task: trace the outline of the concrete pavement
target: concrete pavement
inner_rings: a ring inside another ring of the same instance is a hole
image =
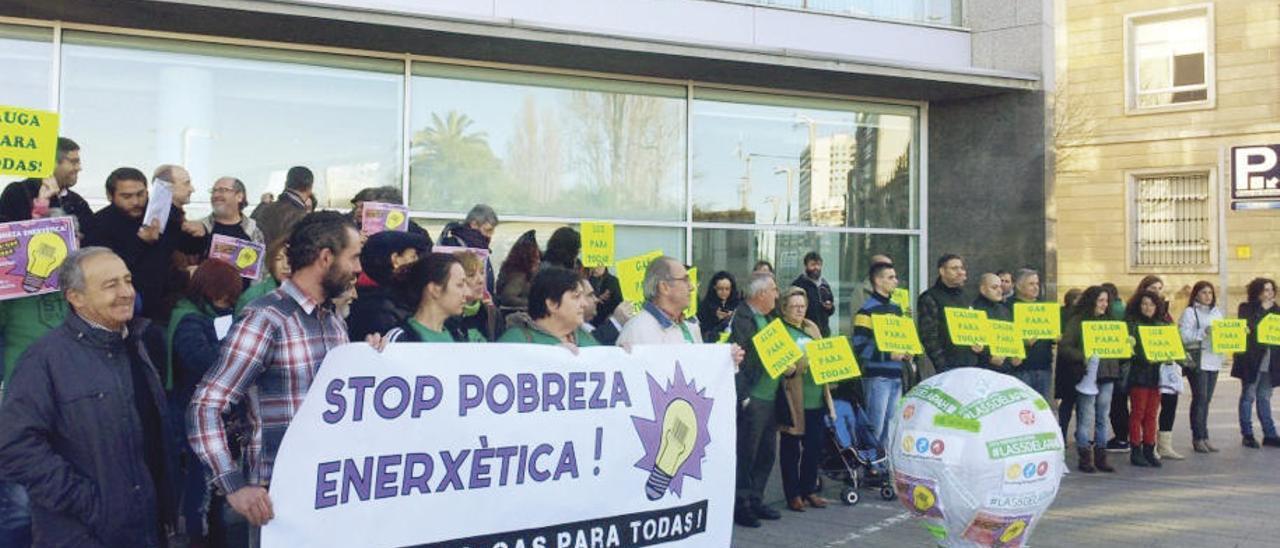
[[[1188,459],[1184,461],[1165,461],[1164,468],[1157,470],[1130,467],[1126,455],[1111,454],[1117,473],[1085,475],[1074,471],[1063,479],[1057,499],[1038,524],[1028,545],[1039,547],[1143,546],[1227,548],[1236,547],[1273,547],[1280,544],[1280,448],[1247,449],[1240,445],[1236,408],[1241,384],[1223,371],[1211,407],[1209,423],[1211,440],[1222,452],[1205,455],[1191,451],[1188,417],[1189,394],[1180,397],[1174,447]],[[932,537],[895,501],[882,501],[874,489],[864,487],[859,505],[849,507],[836,502],[827,508],[797,513],[786,510],[778,477],[775,472],[766,499],[784,515],[780,521],[767,522],[759,529],[734,528],[734,547],[893,547],[934,545]],[[839,493],[839,486],[828,480],[826,494],[833,502]],[[1074,445],[1069,447],[1068,465],[1075,466]]]

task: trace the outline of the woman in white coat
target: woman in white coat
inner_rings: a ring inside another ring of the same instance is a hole
[[[1216,292],[1212,283],[1200,280],[1193,286],[1190,303],[1183,313],[1179,321],[1181,337],[1188,354],[1190,369],[1187,374],[1192,394],[1190,409],[1190,420],[1194,450],[1199,453],[1218,452],[1216,448],[1209,443],[1207,425],[1207,414],[1219,373],[1224,362],[1224,355],[1212,349],[1212,325],[1214,321],[1224,319],[1224,315],[1216,302]]]

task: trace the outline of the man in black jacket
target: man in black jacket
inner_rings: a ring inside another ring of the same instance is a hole
[[[760,527],[760,519],[775,520],[781,518],[777,510],[765,506],[761,499],[775,461],[778,437],[779,407],[786,409],[786,392],[779,389],[780,379],[768,376],[752,337],[776,316],[774,310],[778,296],[778,290],[772,274],[758,273],[751,276],[747,285],[745,301],[737,308],[731,322],[731,341],[746,351],[735,376],[738,404],[736,493],[734,519],[737,524],[749,527]]]
[[[936,372],[940,373],[954,368],[979,365],[980,347],[959,346],[952,343],[945,314],[945,308],[970,308],[970,300],[965,296],[964,285],[968,277],[962,257],[952,254],[945,254],[936,262],[939,275],[933,287],[921,294],[918,300],[918,331],[923,346]]]
[[[821,276],[823,263],[821,256],[815,251],[811,251],[804,256],[803,261],[806,270],[792,282],[793,286],[799,287],[805,290],[808,302],[806,310],[806,318],[814,322],[818,327],[823,337],[828,337],[830,333],[829,318],[834,312],[834,298],[830,284]]]
[[[78,175],[81,170],[80,149],[78,144],[68,138],[60,137],[57,142],[56,165],[53,176],[45,179],[32,178],[9,184],[0,195],[0,222],[8,222],[33,219],[33,207],[37,205],[50,209],[61,209],[63,213],[74,216],[79,224],[79,228],[83,233],[93,214],[86,200],[70,189],[78,182]],[[47,200],[47,203],[36,204],[37,200]]]
[[[165,528],[173,523],[174,498],[170,491],[173,462],[164,442],[169,438],[165,395],[155,366],[163,355],[163,336],[147,320],[133,317],[134,292],[129,270],[118,256],[103,247],[88,247],[72,253],[61,266],[59,277],[72,311],[61,326],[41,338],[21,357],[0,413],[0,474],[25,486],[31,502],[35,546],[105,546],[154,547],[165,546]]]
[[[166,305],[169,291],[174,281],[173,262],[173,251],[199,255],[204,249],[205,239],[188,233],[193,227],[185,225],[184,212],[177,206],[170,203],[170,212],[163,231],[156,220],[149,226],[142,226],[142,219],[147,208],[148,196],[146,177],[138,169],[123,167],[115,170],[107,177],[106,190],[111,204],[98,211],[94,216],[89,230],[85,231],[84,245],[108,247],[134,270],[133,284],[142,302],[142,316],[159,323],[167,323],[170,304]],[[190,197],[190,176],[178,166],[162,166],[157,171],[157,178],[173,183],[175,200],[184,200]]]

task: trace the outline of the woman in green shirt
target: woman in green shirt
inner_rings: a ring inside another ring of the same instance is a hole
[[[386,343],[405,342],[448,343],[456,342],[445,327],[445,322],[448,318],[461,315],[470,292],[464,270],[460,262],[453,254],[431,253],[408,268],[401,279],[401,289],[405,295],[417,295],[420,299],[413,314],[397,327],[389,331],[385,337]]]
[[[583,308],[584,295],[579,281],[581,277],[576,272],[553,266],[544,266],[534,276],[529,293],[528,312],[511,314],[507,318],[507,330],[497,342],[544,344],[565,346],[576,353],[578,348],[598,345],[594,338],[581,327],[584,321]]]
[[[829,389],[824,385],[817,385],[805,357],[796,364],[796,372],[782,381],[786,391],[793,426],[781,427],[779,458],[783,487],[789,510],[803,512],[805,507],[824,508],[829,502],[819,495],[817,475],[825,440],[825,430],[822,426],[830,398]],[[806,343],[822,338],[818,326],[805,317],[808,303],[805,289],[793,287],[784,292],[779,303],[779,312],[789,335],[803,349]]]

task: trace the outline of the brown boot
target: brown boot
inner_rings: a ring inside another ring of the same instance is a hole
[[[1094,450],[1094,465],[1097,470],[1102,472],[1111,473],[1115,472],[1114,468],[1107,463],[1107,452],[1105,447],[1096,447]]]
[[[1093,464],[1094,453],[1091,447],[1078,447],[1078,470],[1084,473],[1095,473],[1096,470]]]
[[[804,505],[800,497],[794,497],[788,500],[788,509],[792,511],[799,512],[805,512]]]

